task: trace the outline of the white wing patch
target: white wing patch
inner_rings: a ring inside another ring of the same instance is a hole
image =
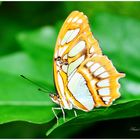
[[[76,68],[68,77],[68,81],[70,81],[70,80],[74,74],[77,70]]]
[[[72,21],[73,23],[76,22],[79,17],[75,17]]]
[[[104,72],[106,70],[102,67],[98,69],[94,72],[94,76],[96,76]]]
[[[80,24],[84,21],[81,19],[80,19],[76,22]]]
[[[109,88],[102,88],[98,90],[99,94],[99,95],[104,96],[110,95],[110,91]]]
[[[62,65],[62,70],[66,73],[67,73],[68,65]]]
[[[68,84],[68,88],[77,101],[78,101],[88,109],[88,110],[92,110],[94,106],[94,102],[90,92],[89,91],[88,86],[87,88],[86,82],[82,75],[80,73],[76,72],[72,77],[69,82]]]
[[[95,63],[95,64],[91,66],[90,71],[93,72],[101,66],[99,63]]]
[[[94,52],[94,48],[93,45],[90,49],[90,53],[93,53]]]
[[[102,97],[103,101],[108,102],[110,101],[111,97],[103,97],[103,99]]]
[[[61,45],[64,45],[67,41],[71,34],[72,34],[73,30],[69,30],[69,32],[68,30],[61,42]]]
[[[73,18],[69,18],[67,22],[70,23],[72,19]]]
[[[77,29],[75,29],[71,34],[67,41],[67,43],[68,43],[74,39],[78,34],[80,30],[79,28]]]
[[[85,41],[81,41],[77,43],[70,51],[68,55],[70,57],[74,57],[75,56],[83,50],[86,46],[85,45]]]
[[[99,78],[105,78],[109,77],[109,73],[107,72],[102,73],[100,76],[99,74]]]
[[[87,62],[86,67],[90,67],[90,66],[94,64],[92,63],[94,62],[91,61]]]
[[[58,53],[59,56],[63,56],[62,55],[66,50],[68,47],[69,46],[65,46],[61,48],[59,48]]]
[[[109,79],[104,79],[106,80],[102,80],[97,83],[98,88],[99,87],[103,87],[111,85],[109,83]]]
[[[80,30],[79,27],[78,29],[72,30],[67,31],[67,32],[61,42],[61,45],[65,45],[63,44],[68,43],[74,39],[78,34]]]
[[[84,61],[85,57],[85,55],[84,55],[80,57],[75,61],[70,64],[68,68],[68,77],[73,71],[74,70]]]

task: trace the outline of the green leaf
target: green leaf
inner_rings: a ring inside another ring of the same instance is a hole
[[[85,129],[89,126],[94,125],[95,122],[99,121],[115,119],[128,118],[136,116],[140,116],[140,111],[138,111],[140,106],[140,101],[138,100],[134,100],[136,101],[132,101],[132,102],[115,105],[112,106],[107,108],[95,108],[93,111],[84,113],[79,111],[77,111],[78,115],[78,117],[73,117],[69,118],[68,116],[73,116],[69,113],[71,112],[66,111],[67,121],[66,119],[65,124],[61,117],[59,120],[60,121],[59,125],[56,125],[56,124],[47,132],[47,136],[48,134],[50,138],[64,138],[68,137],[73,134],[73,135],[77,133],[80,130]],[[68,130],[64,133],[61,133],[62,131],[63,130]],[[72,128],[74,129],[71,129]]]

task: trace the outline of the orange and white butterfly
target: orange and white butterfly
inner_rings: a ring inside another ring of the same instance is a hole
[[[122,73],[118,73],[112,63],[107,56],[103,55],[100,47],[99,46],[98,41],[94,38],[89,26],[87,16],[82,13],[78,11],[73,11],[68,17],[64,23],[60,31],[56,44],[54,56],[54,75],[55,83],[58,94],[54,95],[55,94],[50,94],[51,99],[56,103],[60,105],[60,108],[53,108],[54,113],[57,119],[58,119],[54,111],[54,109],[62,109],[63,115],[64,115],[63,109],[70,109],[74,108],[79,109],[85,111],[90,111],[95,107],[104,106],[108,106],[112,104],[112,102],[120,96],[119,89],[120,86],[118,82],[118,79],[126,75]]]

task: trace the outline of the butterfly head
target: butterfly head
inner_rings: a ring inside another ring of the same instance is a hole
[[[50,97],[54,103],[59,104],[60,104],[60,100],[59,95],[50,94]]]
[[[63,62],[62,61],[61,57],[59,56],[56,58],[55,59],[57,66],[61,66]]]
[[[57,66],[57,70],[60,70],[58,71],[63,70],[63,72],[67,73],[68,63],[68,62],[67,58],[58,56],[58,58],[57,56],[54,60]]]

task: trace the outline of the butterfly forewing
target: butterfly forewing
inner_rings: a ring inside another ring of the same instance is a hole
[[[66,54],[75,46],[74,43],[74,42],[79,43],[77,42],[83,40],[87,44],[86,47],[88,54],[93,53],[101,54],[101,50],[96,39],[93,36],[90,30],[89,24],[88,23],[87,16],[86,16],[81,12],[75,11],[71,13],[66,20],[63,25],[58,36],[55,49],[55,57],[61,56]]]

